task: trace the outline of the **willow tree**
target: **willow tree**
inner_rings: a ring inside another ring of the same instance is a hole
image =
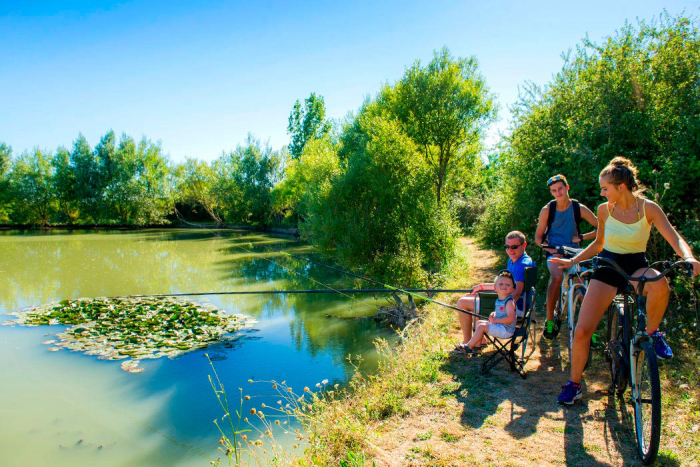
[[[427,66],[422,66],[419,60],[407,69],[402,79],[393,86],[385,86],[378,99],[397,119],[406,135],[413,140],[426,162],[432,170],[438,204],[440,204],[446,187],[454,181],[474,164],[481,149],[486,126],[494,117],[496,112],[492,97],[478,68],[478,62],[474,57],[454,59],[447,48],[434,52],[434,57]]]

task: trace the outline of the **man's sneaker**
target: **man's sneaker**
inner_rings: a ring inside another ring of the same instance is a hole
[[[591,338],[590,347],[593,350],[600,350],[605,348],[606,346],[601,336],[597,334],[594,333]]]
[[[577,401],[582,399],[582,392],[580,384],[574,383],[572,381],[568,381],[566,385],[562,386],[562,391],[557,400],[558,403],[564,405],[572,405]]]
[[[547,320],[545,324],[545,328],[543,334],[544,338],[552,340],[558,334],[559,328],[554,320]]]
[[[653,344],[656,354],[659,359],[670,359],[673,357],[673,353],[665,338],[665,333],[659,332],[658,330],[651,334]]]

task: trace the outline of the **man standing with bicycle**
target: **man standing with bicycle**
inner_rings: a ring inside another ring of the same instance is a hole
[[[579,225],[582,218],[594,227],[598,228],[598,221],[592,211],[569,196],[569,185],[565,176],[560,174],[550,177],[547,184],[554,199],[541,209],[534,241],[540,246],[560,246],[579,248],[583,241],[595,238],[596,230],[584,234],[580,234]],[[543,336],[547,339],[552,339],[556,337],[559,331],[559,323],[554,318],[554,312],[563,278],[563,271],[558,265],[548,261],[547,265],[550,273],[546,302],[547,316]],[[553,253],[547,252],[548,259]]]

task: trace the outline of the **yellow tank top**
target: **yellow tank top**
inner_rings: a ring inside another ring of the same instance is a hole
[[[645,202],[642,201],[643,216],[637,222],[630,224],[626,224],[612,217],[609,205],[608,207],[609,215],[605,224],[604,233],[605,238],[604,245],[604,249],[614,253],[624,254],[645,252],[647,244],[650,234],[651,226],[647,219],[645,212]]]

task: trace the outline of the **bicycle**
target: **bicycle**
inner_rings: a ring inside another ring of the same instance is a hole
[[[659,281],[676,268],[684,268],[692,278],[693,268],[690,263],[683,261],[672,263],[668,261],[653,263],[649,269],[659,266],[665,270],[655,277],[630,277],[612,259],[596,257],[592,260],[594,270],[600,267],[609,267],[621,274],[628,282],[627,288],[615,298],[608,310],[607,343],[605,357],[609,364],[613,390],[621,399],[629,384],[635,413],[634,419],[638,453],[645,465],[653,463],[659,450],[661,419],[661,392],[657,357],[650,337],[646,332],[646,299],[643,295],[645,283]],[[631,281],[638,281],[638,291],[631,285]],[[636,314],[632,313],[636,307]]]
[[[558,329],[560,329],[564,318],[566,316],[568,330],[567,341],[569,360],[571,362],[572,354],[573,340],[575,331],[575,327],[580,310],[588,285],[593,270],[589,266],[590,260],[579,263],[563,271],[564,273],[559,295],[554,310],[554,320]],[[553,254],[559,255],[564,258],[570,259],[577,255],[583,249],[563,246],[549,246],[545,245],[541,247]]]

